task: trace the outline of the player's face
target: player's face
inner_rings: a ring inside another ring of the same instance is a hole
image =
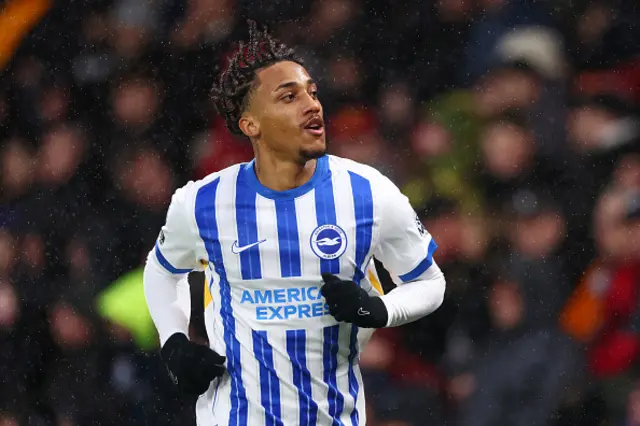
[[[326,152],[325,131],[322,106],[317,95],[317,86],[303,66],[293,62],[283,61],[261,70],[257,74],[257,85],[248,110],[258,130],[256,139],[266,148],[281,158],[304,163],[310,159],[322,157]]]

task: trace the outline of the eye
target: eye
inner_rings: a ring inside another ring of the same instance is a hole
[[[291,93],[289,93],[285,95],[280,99],[286,102],[292,102],[295,98],[295,94]]]
[[[318,91],[317,89],[313,89],[310,91],[310,95],[315,99],[319,98],[318,97]]]

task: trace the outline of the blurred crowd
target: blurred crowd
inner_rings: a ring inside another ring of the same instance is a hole
[[[392,178],[409,198],[440,247],[435,256],[449,282],[444,304],[435,314],[408,326],[377,331],[361,359],[369,404],[369,425],[640,426],[640,5],[632,0],[159,0],[0,0],[0,34],[0,41],[20,33],[14,27],[38,9],[43,15],[10,53],[10,42],[0,46],[0,59],[10,55],[0,77],[0,426],[168,425],[193,423],[193,406],[173,389],[149,335],[149,316],[135,317],[122,301],[107,305],[110,292],[121,289],[140,304],[139,270],[162,225],[172,192],[183,183],[252,157],[251,144],[228,133],[209,101],[210,88],[236,42],[247,35],[247,17],[264,24],[284,42],[296,46],[321,89],[331,152],[375,166]],[[193,337],[202,339],[200,279],[192,277]]]

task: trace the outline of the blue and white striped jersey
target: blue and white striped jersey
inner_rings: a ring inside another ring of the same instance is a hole
[[[211,348],[227,357],[227,374],[213,383],[197,404],[198,426],[310,425],[365,425],[364,392],[358,363],[360,349],[371,336],[371,330],[360,330],[351,324],[339,323],[330,315],[320,292],[322,272],[331,272],[344,279],[352,279],[372,293],[376,291],[367,272],[373,255],[379,259],[400,283],[415,279],[431,266],[436,244],[421,224],[407,199],[389,179],[370,167],[333,156],[319,158],[314,176],[305,184],[289,191],[277,192],[262,186],[256,177],[253,163],[236,165],[180,188],[174,195],[163,227],[150,260],[156,261],[170,273],[179,274],[204,269],[212,298],[206,309],[206,326]]]

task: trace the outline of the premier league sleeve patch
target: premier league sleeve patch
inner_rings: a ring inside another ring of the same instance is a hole
[[[424,236],[426,232],[426,230],[420,218],[416,212],[415,216],[415,220],[416,226],[418,231],[421,236]]]

